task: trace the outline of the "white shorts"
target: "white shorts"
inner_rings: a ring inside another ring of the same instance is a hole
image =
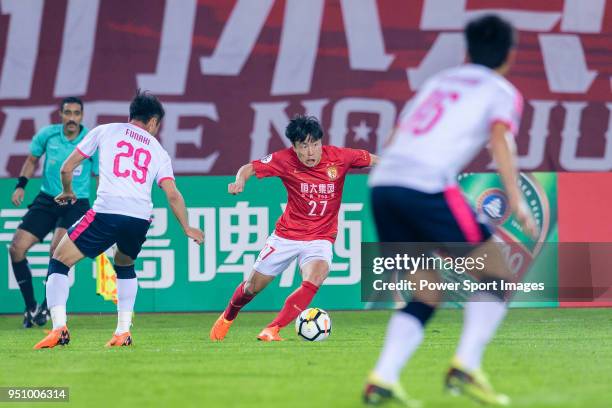
[[[291,240],[279,237],[273,232],[268,238],[265,245],[254,264],[253,268],[257,271],[265,275],[272,276],[276,276],[285,271],[290,264],[297,257],[300,268],[309,261],[316,260],[323,260],[327,262],[330,269],[333,257],[332,244],[329,240],[319,240],[305,241]]]

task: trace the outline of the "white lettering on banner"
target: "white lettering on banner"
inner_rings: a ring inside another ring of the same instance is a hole
[[[6,49],[0,77],[0,99],[26,99],[30,97],[34,73],[39,47],[39,42],[44,2],[37,0],[0,0],[0,13],[10,15]]]
[[[377,152],[382,151],[384,141],[384,135],[388,135],[393,128],[396,115],[396,109],[394,104],[387,100],[382,99],[360,98],[345,98],[338,101],[334,106],[332,116],[332,122],[329,131],[331,145],[342,146],[346,146],[346,137],[348,133],[348,122],[349,114],[354,112],[365,113],[373,113],[379,115],[378,127],[376,131],[377,136]]]
[[[59,64],[54,91],[54,97],[81,95],[86,94],[94,51],[96,28],[100,0],[69,0],[67,6],[67,12],[63,35]]]
[[[563,102],[562,105],[566,110],[564,127],[561,133],[561,141],[560,164],[568,170],[583,171],[587,170],[592,171],[608,171],[612,170],[612,112],[609,116],[609,120],[607,132],[604,137],[606,141],[604,150],[603,157],[594,158],[590,157],[579,157],[577,152],[580,135],[580,119],[582,112],[587,106],[587,102]],[[605,104],[611,113],[612,111],[612,103]]]
[[[271,95],[287,95],[308,93],[311,89],[312,79],[318,48],[324,4],[323,0],[311,0],[307,1],[297,0],[286,0],[284,17],[279,50],[272,81]]]
[[[350,67],[356,70],[362,70],[385,71],[389,68],[395,57],[385,53],[385,48],[377,5],[375,0],[340,0],[348,47]]]
[[[236,203],[236,207],[224,207],[219,209],[219,250],[222,252],[229,252],[229,254],[223,262],[218,268],[218,272],[238,272],[243,273],[245,280],[250,273],[256,258],[256,254],[264,247],[268,234],[269,223],[268,220],[268,207],[248,207],[248,202],[241,201]],[[236,224],[231,220],[236,217]],[[242,258],[242,263],[237,262]],[[254,252],[250,254],[246,254],[246,252]],[[254,222],[251,221],[253,216]]]
[[[1,109],[5,116],[4,123],[0,135],[0,146],[2,146],[2,154],[0,154],[0,177],[9,177],[8,167],[9,159],[14,155],[27,156],[29,153],[29,148],[30,140],[17,140],[18,130],[22,122],[28,120],[33,120],[35,129],[39,129],[50,124],[50,117],[52,112],[57,108],[54,106],[37,106],[35,107],[5,107]],[[40,175],[43,167],[39,165],[39,171],[35,174]]]
[[[188,280],[194,282],[205,282],[214,279],[216,272],[216,219],[215,208],[188,208],[188,217],[189,225],[201,227],[205,233],[205,240],[203,245],[199,245],[191,240],[188,240]],[[202,254],[204,258],[204,269],[202,272]]]
[[[219,156],[219,152],[215,151],[206,157],[188,158],[178,158],[176,154],[178,144],[191,144],[198,148],[203,148],[203,133],[204,127],[201,125],[193,129],[186,130],[179,128],[179,119],[182,117],[196,117],[207,118],[216,122],[220,119],[219,118],[216,107],[213,103],[164,103],[166,113],[161,132],[161,139],[162,143],[173,160],[173,166],[176,172],[203,173],[208,173],[216,161]]]
[[[217,248],[217,225],[215,208],[188,208],[188,213],[190,225],[203,225],[200,221],[204,217],[203,229],[206,235],[205,243],[200,247],[190,240],[188,251],[189,256],[188,271],[189,281],[209,281],[214,279],[217,273],[241,273],[246,280],[256,259],[256,255],[263,247],[268,234],[268,207],[248,207],[248,202],[238,202],[235,207],[219,207],[220,225],[218,233],[221,247]],[[222,264],[217,262],[217,249],[221,252],[229,252]],[[204,271],[202,271],[202,251],[204,256]],[[232,217],[236,217],[237,223],[233,222]],[[237,241],[233,241],[233,236],[237,236]],[[255,221],[251,223],[252,215]],[[255,239],[251,240],[253,234]],[[242,263],[238,262],[242,259]]]
[[[8,248],[15,232],[23,216],[27,210],[25,209],[0,209],[0,218],[1,222],[0,229],[0,242],[7,248],[5,261],[7,274],[8,290],[19,290],[19,287],[15,279],[9,252]],[[49,254],[50,250],[52,234],[50,233],[44,239],[42,243],[36,244],[30,248],[27,254],[27,258],[33,278],[46,278],[50,258]],[[75,278],[74,273],[74,268],[71,268],[68,273],[69,285],[73,286]]]
[[[192,47],[192,40],[196,16],[197,6],[197,0],[181,0],[179,6],[175,1],[166,0],[165,5],[161,41],[155,74],[137,74],[138,87],[152,91],[150,92],[171,95],[183,95],[185,92],[188,70]]]
[[[285,110],[289,106],[289,102],[263,102],[261,103],[252,103],[251,105],[255,114],[254,116],[253,129],[250,135],[251,145],[250,160],[255,160],[265,156],[268,152],[269,142],[272,136],[271,130],[272,126],[281,137],[282,142],[288,147],[291,146],[290,142],[284,135],[285,128],[290,119]],[[324,107],[328,102],[328,99],[317,99],[301,101],[306,113],[306,114],[320,118]]]
[[[329,277],[325,280],[324,285],[351,285],[359,282],[361,275],[361,257],[362,223],[360,219],[350,220],[346,218],[347,213],[356,212],[361,212],[363,205],[362,203],[342,203],[339,213],[338,220],[338,235],[333,247],[336,258],[342,258],[346,262],[333,262],[331,268]],[[290,264],[286,270],[282,272],[279,284],[280,287],[289,287],[294,284],[297,262],[295,261]],[[282,203],[280,208],[284,211],[286,207],[286,203]]]
[[[200,58],[200,66],[202,74],[234,76],[239,75],[254,47],[275,0],[238,0],[231,13],[224,27],[212,56]]]
[[[139,260],[142,260],[142,270],[136,270],[138,278],[139,286],[143,288],[160,289],[172,287],[175,281],[175,251],[172,247],[171,240],[166,238],[160,238],[167,233],[168,223],[168,208],[153,208],[152,221],[151,226],[147,234],[147,238],[139,255]]]
[[[126,121],[129,110],[129,102],[103,101],[93,101],[91,102],[87,102],[84,110],[83,123],[88,129],[92,129],[101,123],[100,118],[109,116],[122,118],[122,121]]]
[[[561,27],[562,31],[592,32],[600,32],[606,4],[601,0],[577,1],[579,0],[566,1],[563,12],[543,12],[512,9],[492,9],[466,10],[467,0],[425,0],[421,17],[421,30],[461,30],[466,22],[474,17],[493,12],[507,18],[520,30],[542,32],[550,32],[563,16]],[[588,90],[597,75],[597,71],[588,70],[583,48],[579,36],[558,34],[539,34],[539,40],[544,62],[546,77],[551,91],[561,93],[583,93]],[[463,42],[460,34],[452,34],[441,32],[418,69],[407,69],[410,85],[413,90],[418,89],[426,78],[463,60],[465,45],[459,46],[459,41]]]

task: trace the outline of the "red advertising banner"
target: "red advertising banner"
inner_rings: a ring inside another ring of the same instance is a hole
[[[604,0],[234,0],[150,0],[146,2],[130,0],[1,0],[0,11],[0,177],[16,176],[35,130],[57,120],[58,101],[64,96],[77,95],[85,100],[85,124],[90,127],[103,122],[125,120],[129,100],[138,87],[152,91],[164,101],[167,112],[160,138],[172,157],[178,174],[231,174],[243,163],[287,145],[282,132],[291,115],[305,112],[321,118],[328,143],[377,151],[408,101],[429,75],[464,61],[465,49],[461,28],[467,20],[483,13],[496,12],[511,20],[520,31],[520,46],[510,79],[527,99],[518,141],[521,169],[528,171],[608,171],[612,169],[612,5]],[[483,154],[469,170],[492,171],[489,159]]]

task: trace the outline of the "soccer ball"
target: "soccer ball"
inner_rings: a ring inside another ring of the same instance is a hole
[[[331,320],[329,314],[324,310],[317,308],[308,308],[300,313],[295,322],[297,335],[301,338],[308,341],[321,341],[327,339],[331,333]]]

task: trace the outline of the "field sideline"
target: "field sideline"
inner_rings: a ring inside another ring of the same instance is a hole
[[[291,325],[281,333],[288,341],[273,344],[256,342],[255,337],[273,315],[269,313],[242,313],[224,343],[214,344],[208,340],[208,330],[218,314],[136,314],[133,330],[135,344],[132,348],[106,350],[103,345],[110,337],[115,325],[115,315],[82,315],[68,316],[72,340],[70,345],[62,349],[35,351],[30,349],[44,334],[41,329],[20,329],[21,317],[0,316],[0,386],[70,386],[70,406],[96,406],[134,407],[138,406],[261,407],[361,407],[360,395],[365,377],[376,359],[390,312],[331,312],[333,331],[329,340],[319,344],[298,340]],[[609,382],[612,359],[611,335],[612,311],[605,309],[513,309],[485,356],[485,367],[497,388],[511,396],[515,407],[611,407],[612,392]],[[468,399],[451,397],[442,393],[442,378],[455,347],[461,328],[461,311],[445,310],[437,314],[428,328],[425,342],[401,378],[411,395],[424,401],[426,407],[479,407]]]

